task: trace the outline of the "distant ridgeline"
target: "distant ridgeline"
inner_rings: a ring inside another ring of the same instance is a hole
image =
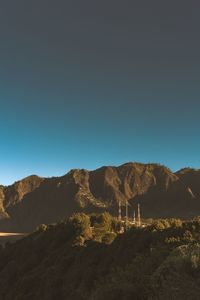
[[[140,205],[142,218],[166,218],[177,217],[185,219],[190,219],[200,214],[200,170],[187,168],[174,173],[163,165],[155,164],[127,163],[118,167],[103,167],[93,171],[89,171],[81,169],[72,170],[67,174],[61,177],[43,178],[33,175],[6,187],[0,185],[0,231],[19,232],[28,232],[33,231],[40,223],[53,223],[73,214],[75,212],[83,212],[87,213],[96,212],[103,212],[107,211],[113,215],[118,216],[120,203],[122,218],[125,214],[127,205],[128,209],[128,217],[132,219],[139,203]]]
[[[200,300],[200,218],[183,222],[177,219],[163,220],[154,220],[150,226],[142,227],[131,226],[124,234],[119,234],[119,221],[107,213],[87,215],[83,213],[77,213],[66,220],[53,225],[40,225],[35,232],[13,244],[7,243],[5,248],[0,247],[0,299],[5,300],[21,299],[42,300],[122,300],[155,300],[173,299],[180,300]]]

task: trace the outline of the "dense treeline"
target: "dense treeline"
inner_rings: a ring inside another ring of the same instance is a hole
[[[65,299],[76,300],[86,300],[151,299],[200,299],[200,219],[184,222],[175,219],[167,220],[154,220],[150,226],[142,228],[132,227],[123,234],[119,234],[119,222],[108,214],[94,215],[77,214],[66,220],[54,225],[40,225],[34,233],[13,244],[7,244],[5,249],[0,248],[0,300],[60,300]]]

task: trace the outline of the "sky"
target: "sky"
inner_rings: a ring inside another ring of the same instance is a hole
[[[165,165],[175,171],[183,167],[191,167],[200,168],[200,38],[199,0],[181,1],[140,0],[136,1],[100,0],[70,0],[0,0],[0,183],[7,185],[28,175],[35,174],[46,177],[63,175],[73,168],[95,169],[103,165],[119,165],[129,161],[148,162],[157,162]]]

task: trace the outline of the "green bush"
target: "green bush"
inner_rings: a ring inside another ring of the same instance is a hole
[[[75,236],[81,236],[85,239],[87,239],[91,238],[92,235],[90,223],[90,219],[89,216],[83,213],[77,213],[70,217],[69,219],[69,223],[71,227],[71,229]]]

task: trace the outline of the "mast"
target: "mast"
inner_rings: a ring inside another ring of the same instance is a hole
[[[121,200],[119,200],[119,201],[118,205],[119,203],[118,212],[118,220],[121,221]]]
[[[136,220],[135,209],[133,211],[133,224],[136,224]]]
[[[128,200],[126,200],[126,212],[125,223],[126,231],[128,228]]]
[[[138,222],[138,227],[142,226],[141,225],[141,221],[140,210],[140,204],[138,204],[138,220],[137,224]]]

